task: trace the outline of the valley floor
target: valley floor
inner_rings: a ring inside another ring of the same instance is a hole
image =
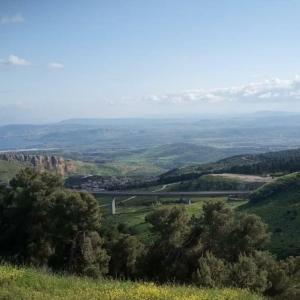
[[[167,196],[161,197],[156,201],[154,197],[141,196],[133,197],[117,197],[117,201],[116,214],[112,216],[111,213],[111,204],[112,196],[96,196],[102,209],[103,213],[104,222],[109,223],[118,223],[124,224],[131,228],[133,234],[137,235],[143,242],[148,243],[152,238],[148,223],[145,220],[145,216],[150,213],[156,208],[172,207],[177,206],[185,207],[190,216],[200,214],[203,205],[206,201],[219,200],[225,200],[233,209],[248,202],[246,201],[228,201],[226,197],[188,197],[193,202],[189,205],[178,202],[180,197],[176,196]]]

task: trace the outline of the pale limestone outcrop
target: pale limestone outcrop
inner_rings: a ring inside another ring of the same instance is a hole
[[[53,171],[60,175],[64,175],[72,173],[76,170],[76,166],[74,161],[70,160],[66,160],[62,157],[51,155],[34,155],[22,153],[2,153],[0,156],[0,160],[11,161],[16,161],[26,163],[42,171],[46,170],[49,171]]]

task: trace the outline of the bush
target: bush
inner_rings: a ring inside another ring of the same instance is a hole
[[[228,265],[222,260],[216,257],[208,251],[205,255],[198,260],[198,266],[196,271],[193,275],[193,280],[198,286],[207,287],[222,287],[228,284],[229,274]]]
[[[231,275],[232,283],[236,286],[243,288],[249,289],[256,292],[264,292],[268,287],[268,275],[267,271],[259,269],[256,263],[254,258],[250,256],[240,255],[238,262],[234,264],[231,271]]]

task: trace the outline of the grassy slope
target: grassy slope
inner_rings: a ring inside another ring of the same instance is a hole
[[[0,160],[0,181],[4,182],[8,182],[18,171],[26,165],[16,161],[8,161]]]
[[[165,300],[169,299],[184,300],[209,300],[213,299],[218,300],[225,299],[229,300],[233,299],[254,300],[264,299],[263,298],[245,291],[236,289],[201,289],[184,286],[173,286],[169,285],[159,286],[149,283],[124,282],[109,280],[93,280],[85,278],[53,275],[31,269],[19,269],[8,266],[0,266],[0,299],[14,300],[18,299],[29,300],[56,300],[60,299],[85,300],[95,299],[104,300]]]
[[[198,191],[205,190],[203,191],[212,190],[253,190],[257,188],[263,184],[262,182],[254,182],[256,181],[251,182],[247,180],[244,180],[242,176],[238,176],[234,177],[234,176],[230,177],[221,174],[217,176],[211,175],[204,175],[198,178],[191,180],[184,181],[172,184],[168,186],[167,191]]]
[[[216,198],[206,197],[191,197],[192,203],[191,205],[181,204],[176,203],[179,197],[160,197],[157,204],[155,204],[155,198],[151,197],[137,197],[128,201],[122,205],[117,205],[116,215],[112,216],[110,214],[110,209],[111,197],[98,196],[97,198],[101,205],[105,205],[102,208],[104,212],[104,221],[109,222],[123,223],[127,225],[132,228],[134,234],[138,235],[141,240],[146,243],[152,239],[151,233],[149,229],[149,225],[145,221],[145,216],[151,212],[158,207],[168,207],[176,205],[179,206],[184,206],[190,216],[194,215],[198,215],[201,211],[203,203]],[[236,207],[245,203],[241,201],[232,201],[228,202],[232,207]],[[116,202],[124,200],[124,198],[118,198]],[[226,200],[226,198],[222,197],[218,197],[218,199]]]
[[[269,229],[272,233],[270,245],[268,247],[271,251],[281,256],[296,255],[300,255],[300,236],[299,232],[300,224],[300,173],[294,173],[280,178],[277,180],[264,186],[256,191],[252,196],[250,202],[240,208],[242,211],[246,211],[250,213],[254,213],[258,215],[269,225]]]
[[[135,162],[117,161],[107,162],[102,164],[98,164],[90,162],[76,161],[76,168],[77,166],[76,174],[85,175],[113,176],[129,176],[152,175],[156,175],[161,173],[166,170],[161,168],[152,164],[145,162]]]
[[[233,149],[223,149],[212,147],[198,145],[190,143],[172,143],[174,144],[169,144],[152,147],[142,150],[137,153],[129,155],[123,158],[128,161],[141,162],[146,162],[168,170],[172,168],[182,166],[199,163],[205,163],[217,160],[228,156],[232,153]]]

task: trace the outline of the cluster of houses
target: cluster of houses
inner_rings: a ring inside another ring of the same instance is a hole
[[[91,175],[86,176],[72,176],[68,178],[66,182],[66,186],[70,187],[73,189],[82,190],[86,190],[92,193],[100,192],[106,190],[122,190],[135,183],[134,179],[127,177],[104,176]]]

